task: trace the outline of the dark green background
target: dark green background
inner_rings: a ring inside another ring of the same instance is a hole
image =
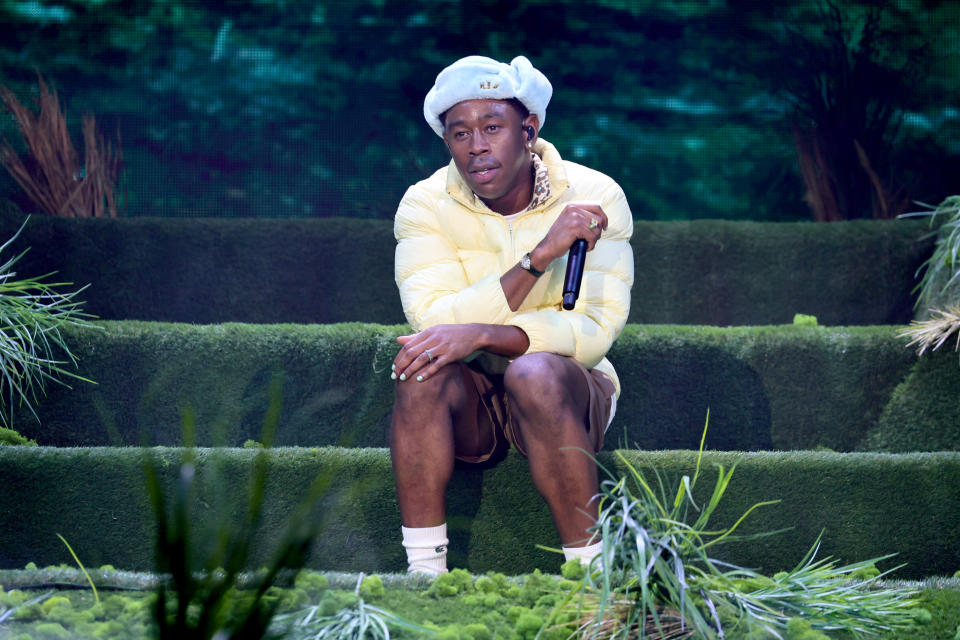
[[[93,111],[107,134],[121,134],[126,168],[127,215],[390,218],[405,188],[445,163],[445,150],[421,117],[422,99],[438,71],[462,55],[485,54],[505,61],[522,52],[547,74],[556,89],[543,133],[566,157],[604,171],[622,183],[637,219],[713,218],[787,221],[809,219],[793,143],[793,126],[807,127],[817,118],[803,105],[823,85],[855,98],[838,122],[818,123],[845,136],[851,122],[885,186],[905,197],[936,203],[957,189],[951,178],[960,172],[960,40],[956,36],[960,5],[946,1],[837,2],[839,21],[821,1],[624,1],[298,1],[202,3],[181,1],[4,1],[0,2],[0,80],[24,98],[36,94],[35,69],[59,90],[76,137],[82,112]],[[865,5],[885,6],[873,45],[846,83],[843,66],[857,57]],[[870,188],[856,166],[844,166],[839,173],[860,183],[850,217],[869,216]],[[890,127],[871,132],[868,125],[883,108],[892,112]],[[830,48],[830,32],[840,28],[851,49],[842,53]],[[0,197],[22,198],[6,173],[0,176]],[[19,145],[11,117],[0,117],[0,133]]]

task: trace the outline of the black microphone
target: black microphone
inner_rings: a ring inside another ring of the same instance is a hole
[[[587,241],[583,239],[576,239],[572,245],[568,257],[568,261],[565,274],[562,305],[565,310],[572,310],[579,296],[580,289],[584,268],[584,264],[587,251]]]

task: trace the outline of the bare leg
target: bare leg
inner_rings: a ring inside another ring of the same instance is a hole
[[[504,381],[509,396],[511,409],[529,459],[530,469],[535,486],[548,504],[562,543],[569,547],[586,545],[589,538],[588,528],[595,524],[598,513],[597,502],[590,502],[598,492],[597,467],[590,455],[594,452],[586,430],[589,399],[589,390],[581,372],[567,358],[547,353],[533,353],[519,357],[508,367]]]
[[[455,449],[465,454],[481,450],[485,443],[480,435],[459,433],[455,427],[469,411],[477,412],[477,401],[473,396],[473,389],[467,389],[459,365],[448,365],[422,383],[412,380],[396,383],[395,400],[390,433],[391,457],[402,521],[404,527],[432,527],[444,523],[446,489],[453,472]]]

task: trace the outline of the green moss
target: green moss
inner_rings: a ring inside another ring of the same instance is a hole
[[[880,571],[873,563],[860,568],[850,574],[850,578],[856,580],[868,580],[876,577],[880,575]]]
[[[447,598],[426,598],[421,590],[410,588],[388,588],[378,605],[409,620],[436,629],[442,638],[457,640],[527,639],[535,637],[544,621],[551,619],[550,628],[541,632],[540,640],[566,640],[573,630],[575,611],[565,611],[556,616],[552,604],[545,596],[556,596],[550,586],[556,577],[539,575],[533,581],[550,590],[541,593],[535,606],[527,607],[505,598],[492,588],[498,581],[490,575],[470,592]],[[12,638],[26,627],[37,639],[36,625],[55,622],[65,629],[71,638],[107,640],[148,637],[149,610],[143,610],[142,605],[151,601],[149,595],[140,593],[111,594],[107,599],[112,610],[121,612],[120,618],[103,620],[104,605],[86,607],[90,600],[90,593],[80,590],[56,593],[48,612],[69,611],[73,615],[60,620],[38,618],[28,622],[16,620],[10,630]],[[926,639],[931,640],[950,640],[960,621],[960,592],[943,589],[923,589],[921,598],[922,605],[917,614],[918,624],[930,611],[933,619],[914,635],[883,636],[882,640]],[[326,589],[321,591],[318,614],[330,615],[357,603],[352,590]],[[785,640],[824,640],[825,636],[811,627],[806,620],[791,621],[790,633],[784,635]],[[759,628],[746,636],[728,627],[730,640],[768,640],[772,637]],[[486,608],[482,601],[490,596],[500,599],[496,608]],[[293,611],[306,611],[310,604],[299,602]],[[278,591],[270,595],[283,601],[286,596]],[[303,593],[303,589],[294,588],[283,591]],[[398,638],[415,637],[400,631]],[[835,640],[848,638],[840,633]]]
[[[22,591],[16,590],[4,591],[0,588],[0,607],[13,608],[18,606],[29,599],[28,595]]]
[[[539,569],[535,569],[534,572],[525,577],[517,598],[521,604],[529,607],[533,607],[545,592],[558,590],[557,580],[554,577],[541,573]]]
[[[911,610],[911,614],[913,618],[914,623],[918,625],[928,625],[933,621],[933,617],[931,613],[928,609],[921,607],[917,607]]]
[[[438,632],[436,636],[437,640],[491,640],[493,636],[490,630],[486,625],[479,623],[473,623],[466,625],[450,625],[445,627]]]
[[[956,630],[960,629],[960,591],[948,589],[925,589],[920,592],[919,607],[929,612],[931,616],[930,622],[924,625],[924,633],[925,637],[940,639],[952,638]]]
[[[474,586],[476,590],[486,594],[495,595],[514,599],[519,592],[519,585],[508,580],[506,576],[502,573],[496,572],[489,572],[489,573],[476,579]]]
[[[319,573],[311,571],[300,571],[295,580],[295,586],[305,591],[312,596],[317,596],[325,590],[329,588],[329,578]]]
[[[530,609],[526,607],[518,605],[513,605],[507,609],[506,615],[508,619],[515,623],[521,616],[528,613],[532,613]]]
[[[23,621],[32,620],[38,620],[43,619],[44,613],[40,605],[35,603],[34,604],[24,605],[15,610],[13,614],[14,619]]]
[[[479,623],[473,623],[465,626],[463,630],[463,633],[465,640],[491,640],[492,636],[492,633],[486,625]]]
[[[537,635],[544,623],[543,618],[536,614],[527,612],[518,616],[515,626],[516,631],[523,640],[533,640]]]
[[[37,446],[37,442],[35,440],[29,439],[23,436],[16,431],[12,429],[4,427],[0,427],[0,446]]]
[[[103,607],[104,615],[107,619],[111,619],[115,620],[120,618],[124,613],[127,603],[127,599],[119,595],[110,595],[100,600]]]
[[[34,628],[37,640],[62,640],[70,637],[69,633],[61,624],[52,622],[38,624]]]
[[[366,600],[378,599],[384,597],[385,589],[381,576],[376,575],[365,576],[360,585],[359,593],[360,597]]]
[[[484,607],[489,608],[496,608],[500,606],[504,599],[500,594],[497,594],[485,594],[482,598],[482,603]]]
[[[306,590],[299,588],[283,588],[274,585],[267,588],[263,598],[265,602],[276,603],[279,611],[289,611],[306,605],[311,599]],[[249,590],[234,590],[229,604],[233,611],[244,611],[253,604],[254,594]]]
[[[318,605],[318,615],[325,616],[331,616],[345,608],[353,606],[357,603],[357,598],[353,593],[328,590],[324,592]]]
[[[46,615],[55,607],[64,607],[72,610],[72,604],[68,598],[61,596],[54,596],[47,599],[41,603],[41,608]]]
[[[485,595],[472,593],[460,596],[460,602],[466,606],[473,607],[484,606],[485,600],[490,595]]]
[[[575,558],[564,563],[561,568],[561,573],[563,577],[569,580],[580,580],[585,576],[586,570],[582,563],[577,559]]]
[[[477,591],[486,594],[492,594],[494,593],[499,594],[499,588],[492,578],[488,576],[480,576],[475,580],[474,586]]]
[[[109,620],[95,625],[94,632],[94,636],[100,638],[112,638],[119,637],[126,632],[126,627],[124,623],[118,620]]]
[[[456,568],[445,574],[442,574],[435,579],[427,590],[427,594],[436,597],[445,598],[467,593],[474,591],[473,577],[467,570]]]

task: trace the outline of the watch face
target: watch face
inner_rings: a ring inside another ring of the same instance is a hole
[[[529,253],[527,253],[522,256],[521,263],[522,268],[527,269],[525,270],[530,270],[531,266],[531,262]]]

